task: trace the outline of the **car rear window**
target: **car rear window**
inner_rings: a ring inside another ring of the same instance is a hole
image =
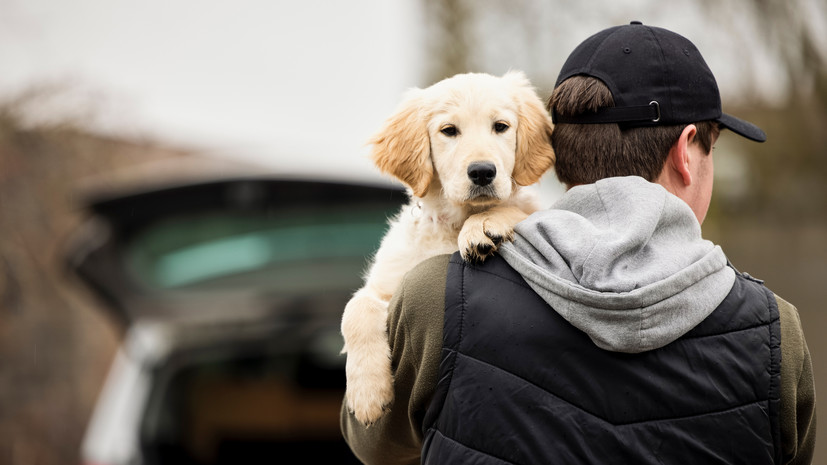
[[[252,288],[277,292],[307,292],[316,289],[334,290],[357,288],[361,278],[359,271],[365,268],[370,257],[376,250],[387,226],[387,218],[395,212],[385,204],[350,209],[345,206],[284,209],[267,213],[221,212],[204,212],[172,218],[151,225],[132,238],[126,252],[126,267],[138,283],[153,291],[193,290],[204,291],[237,290],[241,288]]]

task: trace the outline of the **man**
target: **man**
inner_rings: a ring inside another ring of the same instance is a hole
[[[751,277],[734,270],[719,247],[701,238],[701,226],[710,203],[713,169],[712,147],[723,128],[761,143],[766,135],[754,125],[722,113],[716,81],[693,43],[675,33],[635,22],[596,33],[575,49],[563,67],[548,105],[556,124],[552,138],[558,178],[570,189],[551,209],[539,212],[517,226],[514,242],[501,246],[499,255],[478,266],[463,263],[457,256],[432,258],[412,271],[392,300],[388,325],[395,375],[395,401],[381,421],[366,428],[342,408],[342,431],[355,454],[367,464],[483,464],[810,463],[815,446],[815,399],[811,363],[796,309]]]

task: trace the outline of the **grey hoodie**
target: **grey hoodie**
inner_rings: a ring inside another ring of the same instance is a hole
[[[707,317],[727,296],[735,280],[735,274],[720,247],[702,238],[700,226],[694,214],[687,204],[658,185],[636,176],[601,179],[598,183],[573,187],[550,209],[535,213],[515,228],[515,240],[500,247],[500,253],[509,264],[522,275],[529,285],[565,319],[587,334],[597,346],[610,351],[637,353],[662,347],[680,337]]]

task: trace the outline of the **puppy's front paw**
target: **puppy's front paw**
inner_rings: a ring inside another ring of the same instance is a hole
[[[509,241],[513,239],[513,229],[510,223],[503,221],[497,221],[495,217],[490,217],[484,214],[477,214],[470,217],[464,224],[458,238],[459,251],[464,260],[474,263],[480,263],[491,257],[503,241]]]
[[[386,332],[387,316],[387,304],[380,299],[366,291],[360,289],[346,306],[342,321],[342,333],[345,339],[346,365],[346,394],[347,406],[360,422],[368,426],[377,421],[384,413],[393,399],[393,381],[391,367],[391,354]]]
[[[369,426],[381,418],[388,409],[393,399],[393,383],[389,351],[382,353],[373,353],[358,360],[352,351],[348,355],[346,367],[347,386],[346,391],[347,407],[361,423]]]

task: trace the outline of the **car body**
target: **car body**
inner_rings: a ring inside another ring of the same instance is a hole
[[[388,217],[396,213],[406,197],[401,189],[384,184],[271,176],[245,176],[190,182],[89,198],[85,203],[90,217],[72,237],[66,258],[70,269],[100,297],[125,333],[90,420],[82,448],[83,463],[99,465],[306,463],[358,463],[340,437],[339,412],[344,391],[344,360],[339,325],[342,309],[353,291],[361,285],[362,274],[385,229]]]

